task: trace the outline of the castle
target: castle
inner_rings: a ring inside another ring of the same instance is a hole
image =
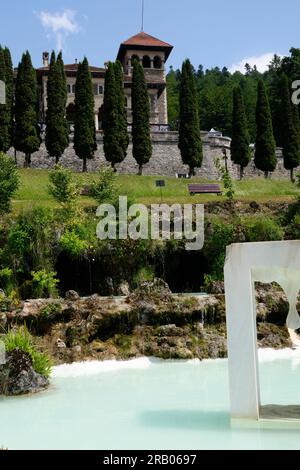
[[[183,164],[178,146],[178,133],[170,131],[168,126],[167,95],[165,64],[174,47],[142,31],[121,44],[116,58],[122,63],[124,71],[124,89],[129,129],[132,122],[131,94],[132,84],[132,63],[134,59],[140,60],[144,68],[151,106],[150,124],[153,150],[151,159],[143,168],[143,175],[172,176],[188,173],[188,167]],[[201,132],[203,144],[203,163],[201,168],[196,169],[196,175],[210,180],[214,180],[219,178],[214,162],[216,158],[225,159],[230,173],[233,178],[239,178],[239,168],[230,160],[230,149],[231,139],[213,130],[209,132]],[[105,158],[103,146],[103,135],[101,128],[103,109],[105,74],[106,69],[94,66],[90,66],[94,91],[95,105],[94,111],[97,134],[97,148],[93,159],[88,161],[88,171],[97,171],[102,165],[109,165]],[[49,52],[43,52],[43,67],[37,69],[37,73],[39,89],[39,107],[40,123],[44,125],[47,111],[47,83],[49,72]],[[75,87],[78,64],[76,60],[74,64],[65,65],[68,93],[66,115],[71,127],[74,122],[75,98]],[[54,167],[56,159],[49,158],[44,140],[39,150],[32,155],[32,167],[48,169]],[[75,153],[73,146],[73,136],[71,132],[70,143],[60,160],[63,165],[75,171],[81,171],[82,163]],[[130,139],[127,157],[122,163],[116,165],[118,172],[126,174],[137,174],[138,166],[132,155],[132,143]],[[278,162],[277,169],[273,174],[274,178],[282,178],[289,179],[289,172],[284,169],[282,153],[279,148],[277,152]],[[253,160],[245,170],[245,177],[253,177],[264,176],[263,172],[256,169]],[[23,154],[10,149],[9,154],[15,157],[19,166],[23,166],[24,158]]]
[[[168,130],[167,100],[166,81],[165,64],[173,48],[171,45],[145,33],[142,31],[121,44],[116,58],[122,63],[124,71],[124,89],[126,106],[129,126],[132,121],[131,100],[132,78],[132,64],[134,59],[139,60],[142,64],[145,71],[145,75],[148,88],[151,107],[150,123],[153,130]],[[94,66],[90,66],[92,78],[95,102],[95,122],[96,130],[100,130],[102,118],[103,108],[105,73],[105,68],[101,68]],[[49,52],[43,52],[43,66],[37,70],[39,89],[40,121],[44,124],[47,110],[47,83],[49,72]],[[67,79],[67,88],[68,94],[66,111],[68,120],[71,125],[74,121],[74,106],[76,76],[78,68],[78,64],[76,60],[74,64],[65,65],[65,71]]]

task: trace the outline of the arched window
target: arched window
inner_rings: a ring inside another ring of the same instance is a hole
[[[159,56],[155,56],[154,61],[154,68],[159,69],[163,68],[162,67],[162,60]]]
[[[125,107],[128,108],[128,97],[125,97]]]
[[[145,55],[143,58],[143,67],[146,68],[151,68],[151,62],[150,57]]]
[[[133,55],[131,59],[132,65],[132,67],[135,60],[136,60],[140,62],[140,58],[136,55]]]

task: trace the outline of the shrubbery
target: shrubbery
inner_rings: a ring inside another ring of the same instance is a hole
[[[5,214],[10,211],[11,198],[17,190],[19,186],[20,182],[18,171],[13,160],[9,157],[0,152],[0,215]]]
[[[38,373],[42,375],[47,378],[50,376],[52,364],[50,358],[44,353],[39,352],[33,343],[33,340],[25,325],[24,327],[20,328],[15,331],[11,330],[10,329],[3,339],[5,346],[6,353],[17,349],[22,351],[26,353],[31,357],[34,370]]]

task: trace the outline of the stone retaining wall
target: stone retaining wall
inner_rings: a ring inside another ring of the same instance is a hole
[[[180,153],[178,146],[178,132],[152,132],[153,150],[153,155],[150,161],[143,168],[143,175],[164,176],[174,176],[178,173],[188,173],[188,167],[182,164]],[[208,133],[202,133],[203,143],[203,151],[204,155],[202,167],[196,171],[197,175],[210,180],[219,179],[214,163],[215,158],[223,159],[223,149],[225,148],[229,157],[228,166],[230,172],[233,178],[239,178],[239,167],[231,162],[230,157],[230,139],[226,137],[209,137]],[[55,159],[49,158],[44,143],[42,143],[40,150],[32,155],[32,168],[49,169],[55,167]],[[103,149],[103,137],[101,132],[97,132],[98,147],[94,159],[88,161],[88,171],[93,172],[97,171],[101,166],[109,164],[105,159]],[[61,164],[75,171],[81,172],[82,166],[82,161],[76,156],[71,142],[69,147],[66,150],[61,160]],[[124,174],[136,174],[138,171],[138,166],[132,156],[132,145],[130,144],[127,157],[121,164],[115,165],[119,173]],[[284,169],[282,155],[280,150],[278,150],[278,166],[272,177],[279,179],[289,179],[289,172]],[[245,170],[245,177],[249,178],[254,177],[264,176],[263,172],[256,169],[253,160]],[[17,161],[20,168],[24,163],[24,156],[21,152],[17,152]],[[14,156],[14,150],[10,149],[9,155]]]

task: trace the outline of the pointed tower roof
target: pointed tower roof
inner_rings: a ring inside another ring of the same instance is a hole
[[[163,41],[148,34],[144,32],[140,32],[122,43],[119,50],[118,56],[118,60],[122,60],[123,57],[126,50],[131,49],[150,50],[165,51],[166,57],[166,61],[169,56],[173,48],[173,46],[168,43]]]

